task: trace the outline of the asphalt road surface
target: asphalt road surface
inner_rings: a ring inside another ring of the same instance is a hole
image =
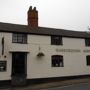
[[[44,90],[90,90],[90,82],[89,84],[85,84],[73,85],[66,86],[53,88],[47,89],[41,89]]]

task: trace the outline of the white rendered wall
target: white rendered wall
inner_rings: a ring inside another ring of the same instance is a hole
[[[12,33],[0,33],[0,61],[7,61],[7,71],[3,72],[0,72],[0,80],[7,80],[11,79],[11,75],[12,59],[12,54],[11,52],[19,51],[26,52],[30,52],[27,55],[27,78],[29,79],[36,78],[40,78],[55,77],[66,76],[83,75],[90,74],[90,66],[87,66],[86,63],[86,56],[89,55],[90,55],[90,52],[83,52],[83,50],[90,50],[90,47],[86,47],[85,44],[85,40],[83,39],[75,38],[71,38],[63,37],[63,45],[51,45],[51,37],[49,36],[33,35],[28,35],[28,42],[29,43],[25,44],[12,43]],[[64,67],[51,67],[51,56],[53,55],[63,55],[64,61]],[[57,53],[56,49],[77,49],[81,51],[79,52],[64,52],[58,51]],[[5,41],[5,52],[3,56],[1,53],[2,46],[1,43],[1,38],[4,37]],[[39,48],[45,55],[45,56],[41,58],[38,58],[37,55],[39,52]],[[3,57],[6,56],[6,58]]]
[[[1,33],[0,31],[0,61],[7,61],[6,71],[2,72],[0,72],[0,80],[10,80],[11,78],[11,70],[12,58],[11,53],[9,53],[10,46],[11,44],[12,34],[8,33]],[[4,54],[2,56],[2,37],[4,37]],[[6,57],[5,58],[5,56],[6,56]]]
[[[50,36],[36,36],[33,35],[29,36],[31,39],[29,39],[29,43],[33,45],[30,45],[31,49],[30,47],[30,55],[28,55],[29,60],[28,61],[28,71],[27,69],[28,78],[42,78],[53,77],[68,76],[81,75],[90,74],[90,67],[86,65],[86,55],[89,55],[90,53],[86,53],[82,51],[86,49],[87,48],[89,51],[90,47],[86,48],[88,47],[85,47],[85,41],[84,39],[74,38],[64,38],[63,36],[63,45],[58,45],[60,46],[55,45],[51,45],[51,41]],[[53,55],[63,55],[64,61],[64,67],[51,67],[51,56]],[[57,52],[56,49],[77,49],[81,51],[79,52]],[[39,46],[41,47],[41,51],[46,55],[42,58],[39,58],[36,56],[39,51]]]

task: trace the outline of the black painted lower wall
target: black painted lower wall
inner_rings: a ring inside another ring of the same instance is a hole
[[[11,80],[0,80],[0,89],[2,87],[6,88],[4,87],[9,87],[11,84]]]
[[[44,78],[40,78],[36,79],[38,78],[34,79],[27,79],[27,81],[26,85],[29,85],[42,83],[53,82],[62,81],[66,80],[77,79],[90,78],[90,75],[79,75],[75,76],[68,76],[60,77],[56,77]],[[0,87],[4,87],[5,85],[5,87],[13,85],[11,84],[11,80],[1,80],[0,83]]]
[[[79,79],[90,78],[90,75],[78,75],[76,76],[69,76],[59,77],[55,77],[43,78],[33,79],[29,79],[27,80],[27,84],[37,84],[41,83],[54,82],[62,81],[66,80]]]

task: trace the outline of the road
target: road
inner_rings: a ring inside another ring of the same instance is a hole
[[[53,88],[47,89],[41,89],[44,90],[90,90],[90,82],[89,84],[85,84],[73,85],[66,86]]]
[[[56,87],[52,88],[44,89],[37,89],[40,90],[90,90],[90,83],[85,83],[87,84],[78,84],[65,86]],[[26,88],[8,88],[6,89],[0,89],[1,90],[38,90],[36,89],[32,89],[28,88],[24,89]]]

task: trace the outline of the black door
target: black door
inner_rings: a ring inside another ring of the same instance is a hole
[[[12,53],[12,75],[19,75],[26,74],[26,53],[22,52],[19,53],[19,52],[15,53]]]
[[[27,53],[23,52],[15,52],[13,53],[12,54],[12,80],[13,84],[16,84],[17,86],[17,82],[19,84],[23,82],[25,81],[26,75],[27,71],[26,73],[27,70],[26,69],[27,65],[26,60],[27,62],[27,58],[25,57],[27,57]],[[19,81],[20,81],[20,82],[19,83]],[[22,81],[22,82],[21,82],[21,81]]]

